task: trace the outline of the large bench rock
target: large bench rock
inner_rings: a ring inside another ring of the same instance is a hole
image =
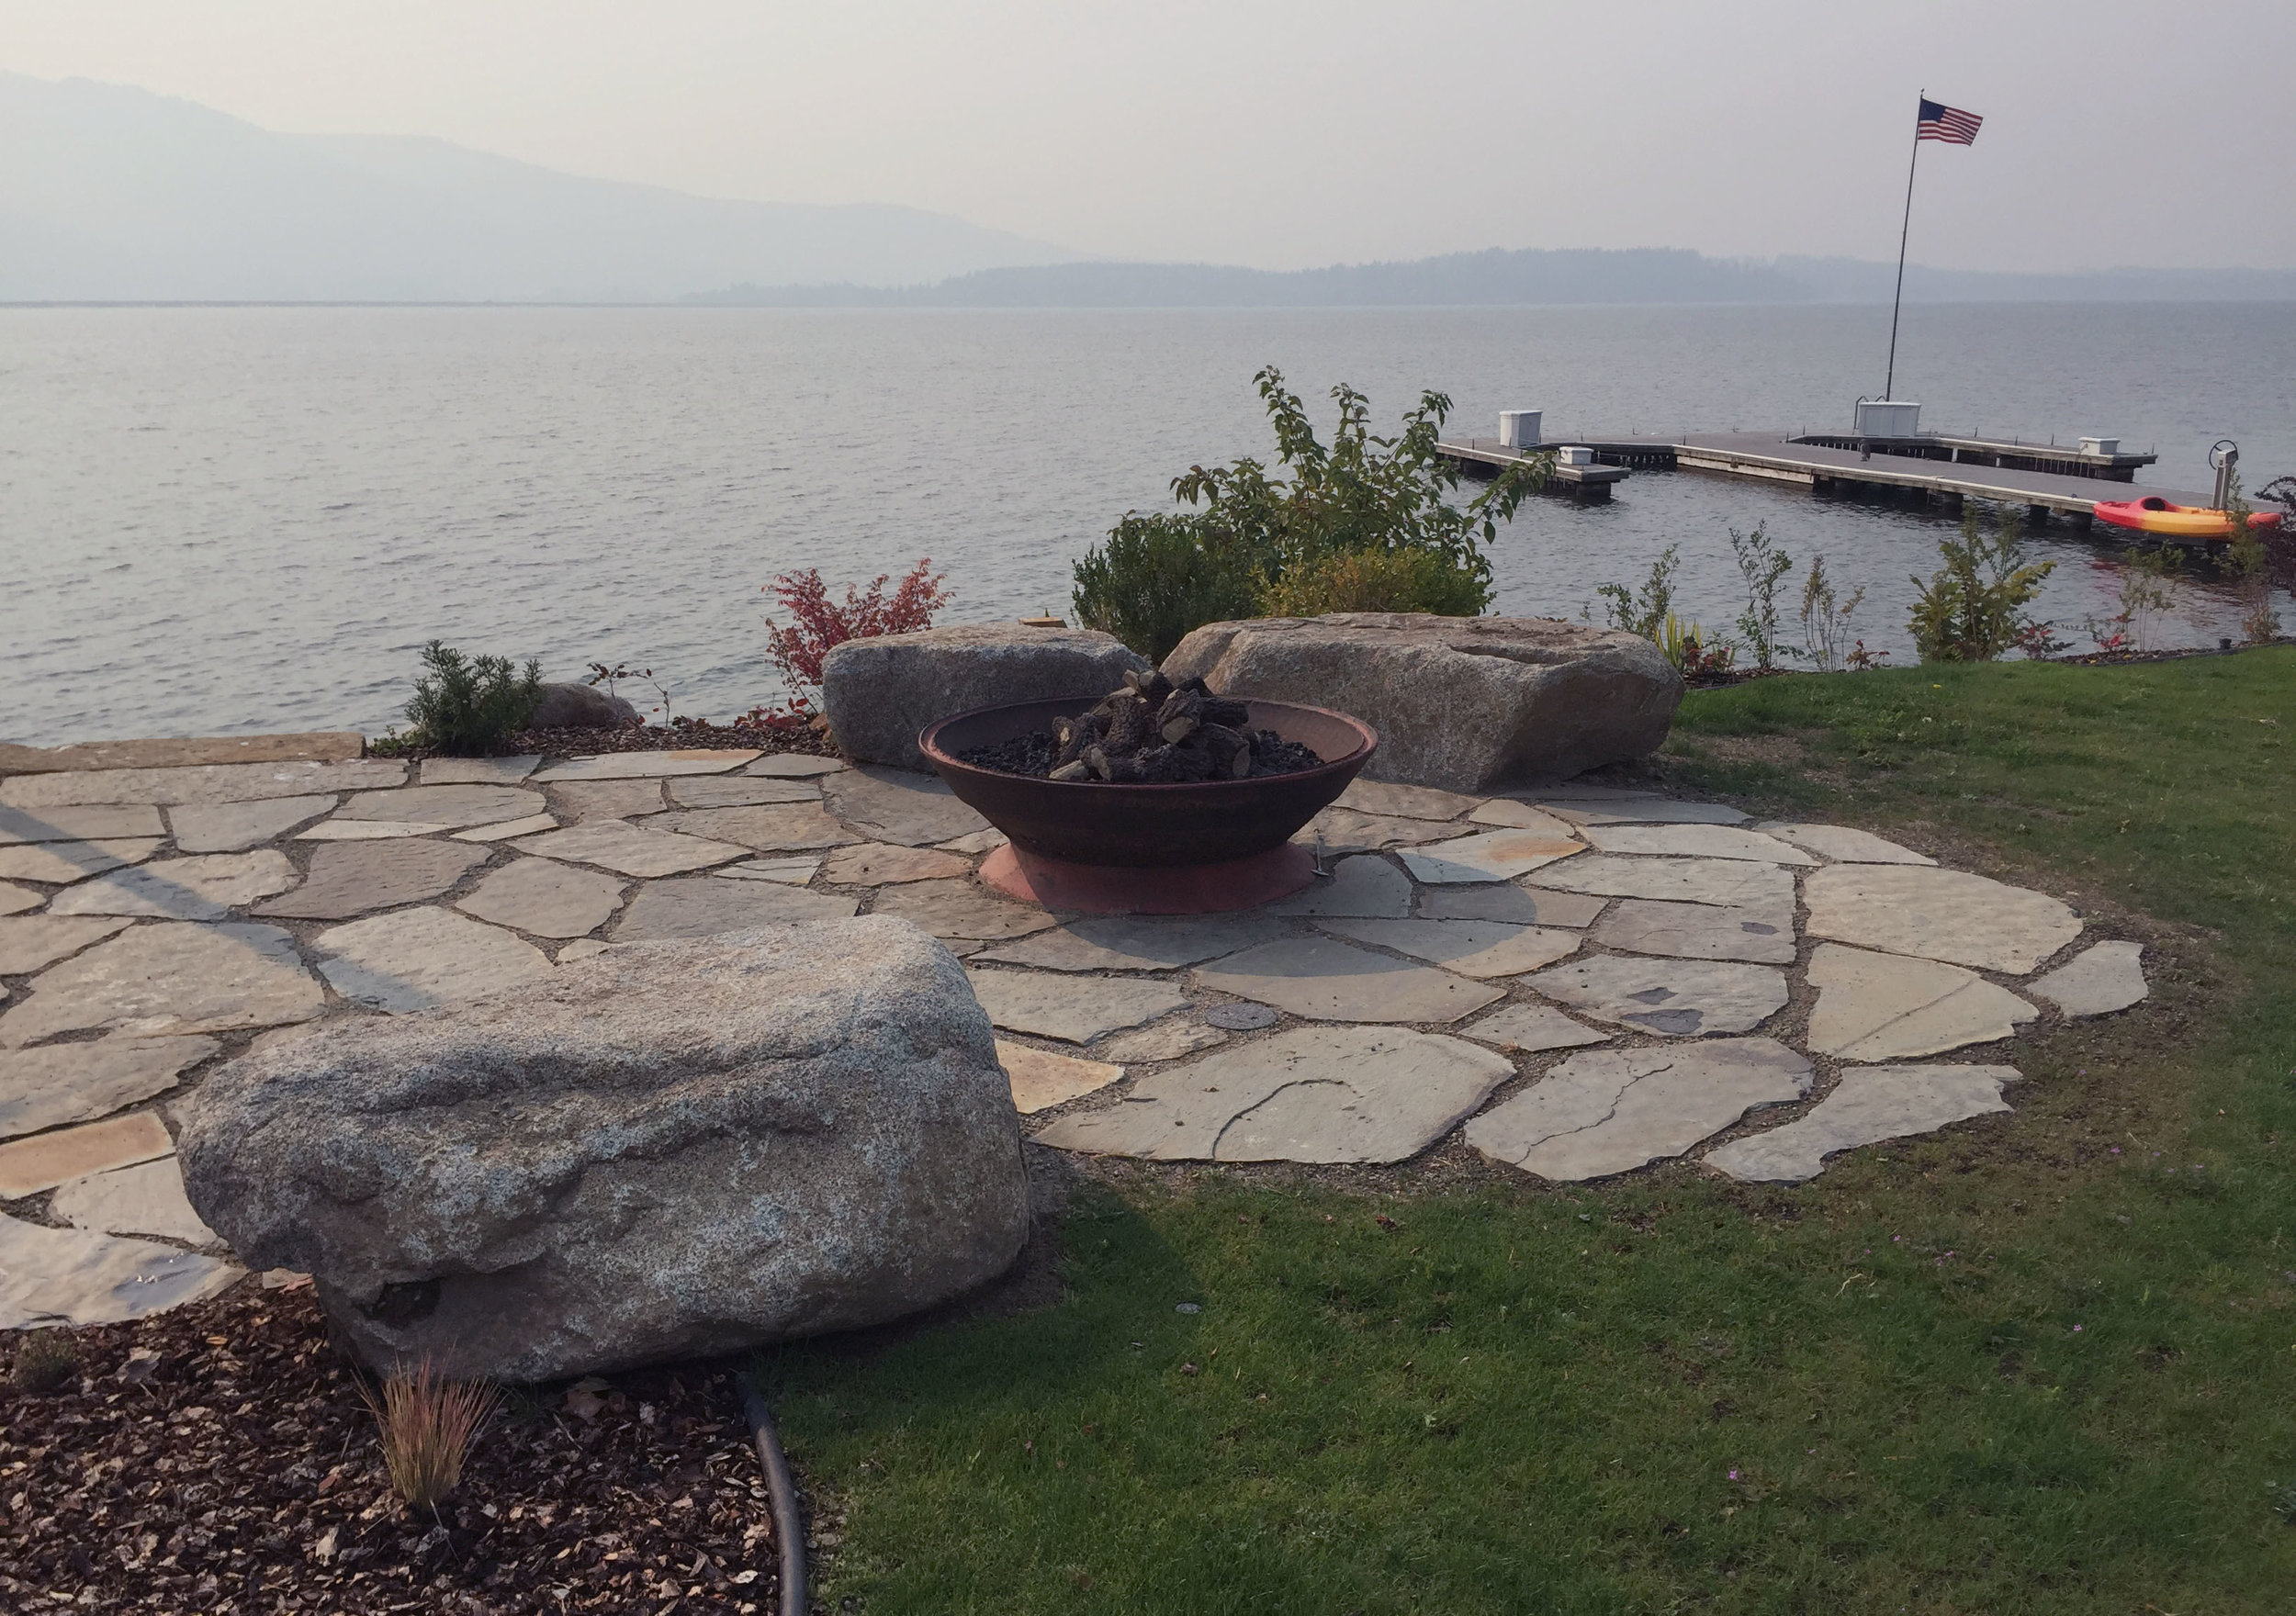
[[[1626,633],[1545,618],[1459,618],[1414,613],[1337,613],[1312,619],[1271,619],[1209,623],[1190,633],[1165,661],[1164,671],[1175,680],[1201,676],[1219,693],[1311,704],[1347,713],[1374,725],[1381,738],[1367,776],[1461,791],[1480,791],[1517,781],[1555,780],[1652,752],[1664,741],[1683,690],[1681,677],[1651,641]]]
[[[848,641],[828,652],[823,663],[823,706],[839,746],[852,759],[918,769],[929,767],[916,742],[920,730],[939,719],[987,706],[1064,697],[1097,699],[1120,684],[1125,671],[1147,669],[1151,664],[1112,636],[1096,631],[992,624],[958,626]]]
[[[248,1263],[310,1271],[331,1317],[370,1364],[429,1357],[448,1374],[532,1381],[711,1354],[886,1321],[951,1298],[1004,1271],[1023,1243],[1029,1214],[1017,1117],[988,1022],[955,959],[917,927],[893,918],[862,918],[619,947],[500,997],[407,1017],[348,1019],[237,1060],[211,1077],[184,1106],[181,1153],[192,1205]]]

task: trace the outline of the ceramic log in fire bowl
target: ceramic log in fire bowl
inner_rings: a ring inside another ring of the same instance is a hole
[[[1169,784],[1058,781],[996,771],[963,762],[958,754],[1051,728],[1053,720],[1091,707],[1092,698],[1075,697],[982,709],[940,720],[920,734],[919,747],[954,793],[1010,838],[982,865],[981,878],[1009,895],[1052,909],[1101,913],[1205,913],[1250,907],[1300,890],[1313,879],[1314,854],[1289,838],[1342,792],[1370,758],[1379,737],[1360,720],[1325,709],[1248,699],[1249,726],[1305,745],[1326,761],[1307,769],[1266,777]]]

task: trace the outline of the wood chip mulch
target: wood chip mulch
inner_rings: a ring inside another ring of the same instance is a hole
[[[237,1616],[276,1612],[444,1612],[457,1616],[579,1611],[646,1612],[647,1616],[751,1616],[774,1610],[776,1582],[770,1503],[730,1371],[702,1364],[513,1395],[474,1442],[460,1487],[436,1518],[411,1513],[392,1491],[351,1364],[333,1348],[310,1290],[265,1292],[252,1285],[145,1321],[73,1331],[78,1373],[50,1396],[0,1386],[0,1610],[84,1610]]]

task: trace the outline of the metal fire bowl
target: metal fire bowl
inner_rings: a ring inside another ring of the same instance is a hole
[[[956,796],[1004,832],[1020,850],[1075,864],[1140,868],[1170,868],[1227,862],[1277,847],[1341,794],[1373,754],[1379,735],[1362,721],[1330,710],[1275,701],[1247,701],[1250,726],[1303,744],[1328,761],[1306,770],[1274,777],[1170,784],[1120,784],[1035,779],[989,770],[960,761],[955,754],[1051,727],[1053,719],[1086,711],[1097,699],[1073,697],[982,709],[943,719],[922,731],[918,746]]]

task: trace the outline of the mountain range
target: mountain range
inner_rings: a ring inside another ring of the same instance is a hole
[[[1843,258],[1719,259],[1682,249],[1489,251],[1284,272],[1203,264],[1115,263],[929,211],[889,205],[824,206],[714,199],[654,186],[580,177],[421,137],[280,134],[190,102],[129,87],[0,73],[0,302],[547,302],[788,307],[1380,307],[1512,304],[1887,302],[1896,266]],[[1909,301],[2296,300],[2296,271],[2115,269],[2079,275],[1995,274],[1909,266],[1905,287]]]

